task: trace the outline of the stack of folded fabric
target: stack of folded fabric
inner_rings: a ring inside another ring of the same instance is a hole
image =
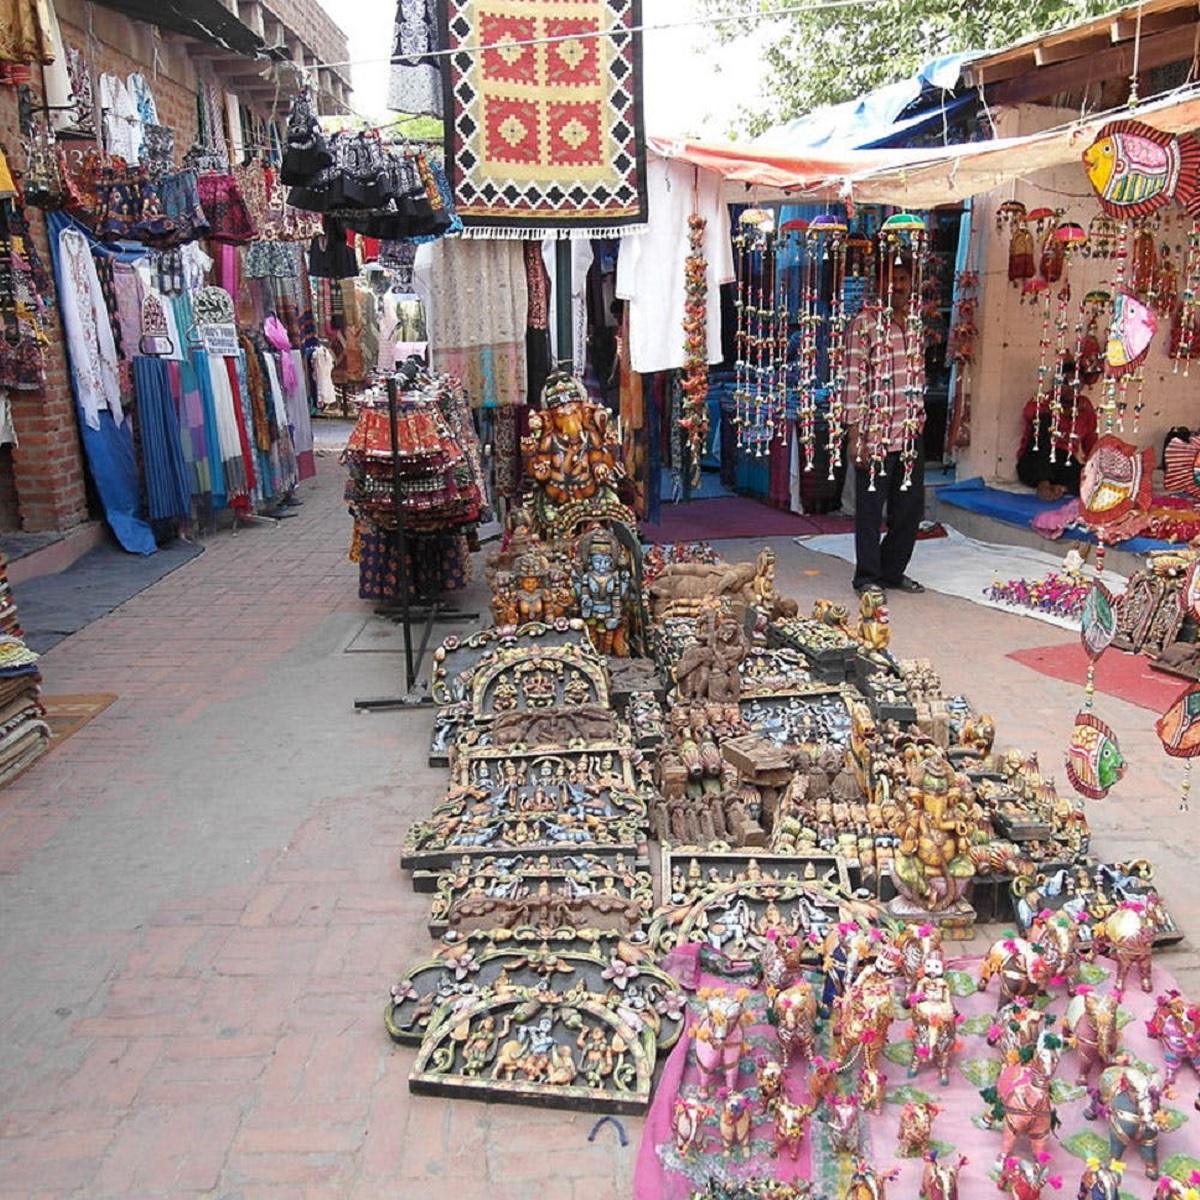
[[[9,584],[7,572],[7,558],[0,552],[0,634],[18,637],[23,637],[23,632],[19,623],[16,602]]]
[[[41,675],[37,665],[39,656],[28,648],[19,637],[5,635],[0,637],[0,787],[4,786],[35,762],[49,748],[51,731],[44,718],[45,711],[41,703]]]

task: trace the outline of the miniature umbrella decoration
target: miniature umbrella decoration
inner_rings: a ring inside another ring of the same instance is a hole
[[[1103,799],[1111,787],[1123,777],[1127,765],[1119,747],[1115,733],[1109,725],[1091,712],[1082,711],[1077,714],[1066,754],[1065,766],[1068,779],[1074,789],[1089,799]]]
[[[1063,222],[1058,225],[1053,234],[1054,240],[1070,248],[1077,248],[1087,243],[1088,235],[1081,225],[1073,222]]]

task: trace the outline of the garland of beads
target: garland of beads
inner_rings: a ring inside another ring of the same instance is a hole
[[[685,356],[681,386],[682,392],[680,427],[687,436],[691,482],[693,487],[699,487],[701,480],[701,464],[709,430],[708,396],[709,378],[707,343],[707,265],[704,247],[707,222],[703,216],[693,212],[688,219],[689,252],[685,262],[685,302],[683,323]]]

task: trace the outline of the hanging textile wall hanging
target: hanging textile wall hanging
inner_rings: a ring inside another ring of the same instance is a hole
[[[519,237],[557,230],[588,237],[597,231],[643,224],[646,218],[644,141],[642,126],[640,0],[580,0],[566,8],[557,0],[526,0],[518,7],[499,0],[450,0],[441,10],[443,45],[450,51],[445,72],[446,155],[457,210],[466,227]]]

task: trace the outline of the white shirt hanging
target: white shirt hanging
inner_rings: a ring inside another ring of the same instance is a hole
[[[631,369],[642,373],[683,368],[685,357],[683,324],[686,298],[685,267],[689,252],[688,219],[693,211],[706,218],[707,333],[708,363],[722,362],[719,286],[735,279],[728,208],[721,194],[721,177],[675,161],[651,159],[647,167],[649,215],[648,231],[621,238],[618,259],[616,293],[629,303]]]
[[[118,359],[109,315],[88,241],[80,231],[67,227],[59,234],[59,301],[75,384],[77,402],[88,426],[94,429],[100,428],[100,410],[110,409],[117,426],[124,420],[120,396]]]

